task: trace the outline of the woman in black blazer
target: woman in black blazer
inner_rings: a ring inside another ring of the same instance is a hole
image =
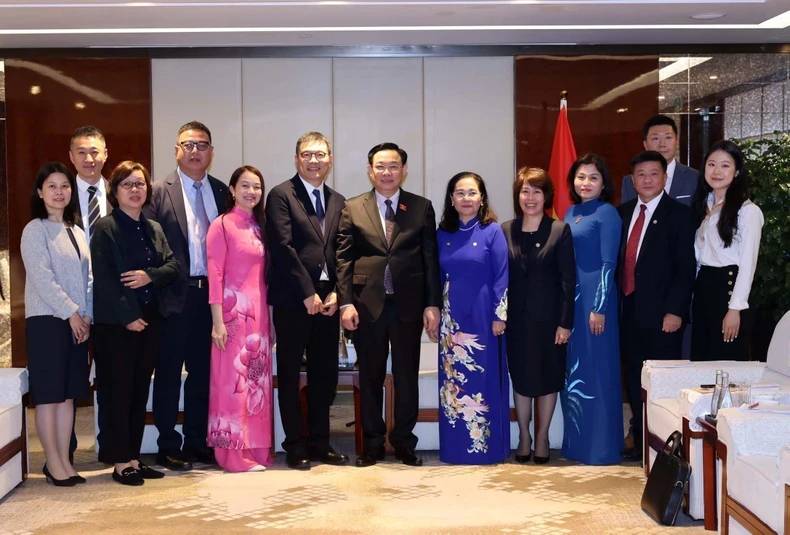
[[[513,203],[517,218],[501,225],[509,247],[508,315],[506,337],[508,361],[520,434],[516,460],[521,463],[528,462],[531,456],[531,441],[529,430],[534,397],[537,414],[535,429],[535,463],[543,464],[549,461],[549,441],[548,432],[559,392],[564,389],[566,350],[574,315],[574,297],[576,278],[574,252],[570,227],[562,221],[553,220],[545,214],[545,210],[551,209],[554,195],[552,183],[547,173],[540,168],[521,168],[513,185]]]
[[[158,293],[178,276],[178,266],[160,225],[142,215],[142,206],[150,202],[151,176],[142,164],[126,161],[119,164],[111,174],[108,199],[114,208],[113,212],[96,222],[91,239],[91,250],[94,279],[94,354],[96,365],[99,407],[105,427],[99,430],[99,461],[116,465],[112,477],[121,484],[139,486],[147,479],[161,478],[165,475],[139,462],[140,449],[143,436],[149,387],[158,352],[160,318],[168,315]]]

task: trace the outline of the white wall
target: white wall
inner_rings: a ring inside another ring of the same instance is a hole
[[[180,59],[152,60],[153,154],[154,177],[161,178],[175,167],[173,148],[178,128],[189,120],[201,120],[212,130],[216,154],[211,173],[226,183],[234,169],[243,164],[255,165],[263,172],[268,188],[290,178],[294,172],[294,144],[302,133],[317,129],[332,140],[335,158],[330,185],[347,196],[357,195],[371,188],[366,175],[367,151],[378,142],[393,141],[409,152],[409,175],[403,188],[431,199],[440,218],[447,181],[459,171],[475,171],[487,181],[490,200],[502,221],[512,217],[510,188],[514,175],[514,144],[513,57],[487,58],[374,58]]]

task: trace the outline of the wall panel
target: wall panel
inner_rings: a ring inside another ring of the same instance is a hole
[[[151,61],[151,94],[153,118],[152,126],[153,142],[153,173],[155,178],[162,178],[175,169],[174,149],[179,127],[193,119],[204,123],[211,131],[214,144],[214,160],[209,173],[226,183],[233,171],[242,164],[242,100],[241,59],[156,59]]]

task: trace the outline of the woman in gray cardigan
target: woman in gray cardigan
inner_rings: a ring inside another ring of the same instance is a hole
[[[21,252],[26,272],[25,299],[26,337],[31,400],[36,405],[35,414],[36,427],[46,455],[43,471],[48,481],[58,486],[72,486],[86,481],[73,469],[68,457],[74,414],[74,400],[89,396],[88,378],[89,368],[87,341],[90,331],[93,304],[90,254],[83,230],[75,225],[78,212],[71,200],[76,188],[74,176],[62,163],[54,162],[45,165],[38,172],[31,197],[31,220],[22,231]]]

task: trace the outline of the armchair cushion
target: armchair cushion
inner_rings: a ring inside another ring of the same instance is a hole
[[[662,398],[648,401],[647,407],[648,415],[648,420],[651,432],[664,441],[675,431],[681,429],[681,421],[679,418],[679,402],[677,398]]]
[[[728,472],[728,485],[730,496],[752,512],[772,529],[778,532],[783,519],[784,486],[779,485],[779,470],[776,457],[763,455],[743,455],[736,458],[733,463],[732,470]]]

